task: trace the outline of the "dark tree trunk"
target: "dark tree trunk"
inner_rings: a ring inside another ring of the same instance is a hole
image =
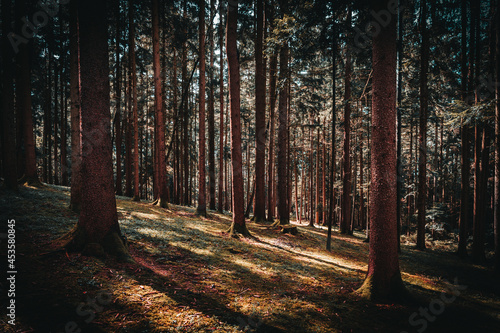
[[[72,167],[71,172],[71,191],[70,208],[76,212],[80,211],[82,185],[81,172],[81,116],[81,103],[80,96],[81,92],[80,79],[80,64],[79,41],[79,29],[77,1],[70,2],[70,87],[71,109],[71,163]]]
[[[198,160],[199,182],[198,202],[197,211],[198,215],[206,216],[206,172],[205,149],[205,144],[206,140],[205,135],[205,90],[206,86],[205,77],[205,0],[200,0],[199,3],[200,6],[199,11],[199,49],[200,57],[199,72],[200,70],[199,79],[199,153]]]
[[[427,140],[428,97],[428,92],[427,79],[429,60],[429,31],[427,27],[427,6],[426,2],[422,2],[421,7],[420,27],[422,38],[421,50],[420,69],[420,114],[419,137],[419,175],[418,198],[418,214],[417,237],[417,249],[424,250],[426,246],[425,243],[426,205],[427,197],[427,175],[426,171],[427,165],[427,148],[426,144]]]
[[[494,210],[494,224],[495,246],[495,266],[498,272],[500,269],[500,213],[499,209],[500,203],[500,85],[497,83],[495,90],[496,97],[495,112],[495,161],[494,202],[493,208]],[[496,49],[495,53],[496,57],[496,82],[500,82],[500,13],[499,15],[500,7],[500,0],[497,0],[496,5],[496,14],[494,22],[496,22]]]
[[[287,84],[282,83],[288,78],[288,45],[286,44],[281,46],[280,53],[280,66],[279,79],[282,84],[279,91],[278,122],[278,152],[277,157],[278,161],[277,174],[277,198],[278,204],[279,224],[283,225],[289,223],[288,194],[288,167],[287,163],[288,151],[287,141],[288,137],[288,120],[287,107],[288,95]]]
[[[116,98],[116,110],[114,122],[115,126],[115,135],[116,157],[116,181],[115,190],[117,195],[122,195],[122,148],[122,140],[121,117],[121,83],[122,77],[120,55],[121,33],[120,1],[116,0],[116,25],[117,23],[116,32],[116,77],[115,82],[116,92],[115,90]]]
[[[345,104],[344,115],[344,129],[343,162],[343,189],[342,212],[342,218],[340,228],[341,234],[352,234],[351,223],[351,173],[350,150],[350,127],[351,105],[350,101],[351,97],[351,63],[350,46],[348,40],[346,50],[345,73],[345,91],[344,100]],[[351,9],[349,6],[348,12],[347,26],[350,27],[351,23]]]
[[[157,182],[158,191],[157,204],[161,207],[167,207],[168,199],[168,191],[166,177],[165,141],[165,110],[162,98],[162,84],[160,60],[159,33],[159,17],[158,0],[153,0],[152,14],[153,36],[153,63],[155,92],[155,112],[157,140],[157,152],[158,159],[155,167],[157,170],[156,174],[158,175]]]
[[[469,182],[470,172],[470,162],[469,129],[467,125],[462,122],[461,131],[461,182],[460,203],[459,232],[458,255],[462,258],[467,257],[468,220],[469,212],[469,190],[470,186]],[[466,52],[467,48],[467,31],[466,27],[467,23],[467,16],[466,0],[462,0],[461,3],[461,65],[461,93],[463,102],[467,102],[467,56]]]
[[[269,136],[269,145],[268,168],[268,195],[267,210],[268,208],[267,217],[268,221],[273,221],[275,216],[275,207],[274,202],[275,190],[274,192],[275,184],[274,177],[275,164],[275,160],[274,156],[275,150],[274,144],[275,130],[275,116],[276,92],[277,80],[276,76],[277,70],[277,54],[272,54],[270,61],[270,78],[269,93],[270,97],[269,108],[270,127]]]
[[[396,108],[396,20],[393,16],[387,26],[381,28],[380,33],[373,36],[373,90],[372,123],[371,183],[370,206],[370,228],[369,261],[367,276],[362,286],[357,292],[366,298],[374,300],[399,298],[407,294],[400,275],[397,248],[396,203],[396,173]],[[373,8],[376,12],[387,8],[388,0],[375,1]]]
[[[69,235],[70,239],[66,246],[69,250],[83,251],[91,255],[100,255],[104,251],[124,261],[132,261],[122,240],[117,214],[113,180],[112,151],[110,129],[110,93],[108,73],[109,73],[107,35],[107,15],[104,9],[107,1],[99,0],[79,1],[78,8],[80,31],[81,101],[82,145],[82,163],[81,167],[82,181],[85,185],[82,195],[80,217],[76,228]]]
[[[237,30],[238,0],[228,2],[227,17],[226,44],[227,58],[229,69],[230,116],[231,145],[232,189],[232,199],[233,215],[232,224],[229,231],[231,235],[238,233],[248,236],[249,234],[245,221],[244,212],[244,200],[243,185],[242,162],[241,139],[240,90],[240,82],[239,63],[237,51]]]
[[[221,214],[223,212],[223,208],[224,194],[223,190],[224,174],[224,139],[225,135],[224,128],[224,65],[223,48],[224,40],[223,25],[223,21],[224,20],[220,19],[219,26],[219,42],[220,56],[219,87],[219,104],[220,102],[219,110],[220,114],[219,127],[219,171],[218,194],[218,210]],[[223,8],[221,0],[219,3],[219,9],[220,17],[223,18]]]
[[[331,135],[331,162],[330,169],[329,192],[329,209],[327,238],[326,249],[331,251],[331,236],[332,226],[334,222],[335,206],[335,195],[336,195],[334,187],[335,181],[336,155],[335,143],[336,133],[336,67],[337,45],[337,39],[336,32],[334,29],[334,34],[332,44],[332,106]]]
[[[208,129],[208,153],[209,175],[209,207],[212,211],[216,209],[216,195],[215,154],[215,121],[214,98],[214,46],[213,28],[214,26],[213,22],[215,14],[215,0],[210,0],[210,25],[209,30],[210,56],[209,79],[209,94],[207,123]]]
[[[12,17],[11,12],[13,3],[9,0],[1,0],[2,26],[2,48],[1,52],[2,60],[2,78],[0,83],[2,86],[1,104],[2,110],[2,157],[2,163],[4,180],[4,186],[11,190],[17,190],[17,175],[16,152],[16,143],[14,99],[14,53],[6,35],[8,31],[12,31]]]
[[[32,42],[28,40],[28,43],[19,46],[19,51],[17,55],[16,84],[16,104],[17,112],[21,115],[22,123],[22,137],[24,156],[23,161],[25,165],[17,165],[25,172],[20,182],[32,185],[40,185],[38,178],[36,168],[36,163],[35,146],[32,109],[31,86],[31,62]],[[19,5],[19,11],[16,7],[16,14],[23,15],[28,11],[29,3],[24,0],[18,0],[15,5]],[[54,119],[55,124],[58,119]],[[57,159],[56,155],[53,159]]]
[[[254,217],[255,221],[261,221],[265,220],[265,157],[266,135],[266,121],[265,117],[266,95],[266,80],[265,71],[266,63],[263,54],[264,24],[265,20],[264,9],[264,0],[257,0],[256,9],[257,7],[257,27],[255,49],[255,64],[256,68],[255,83],[255,107],[256,113],[255,128],[256,142],[255,165],[255,206]]]

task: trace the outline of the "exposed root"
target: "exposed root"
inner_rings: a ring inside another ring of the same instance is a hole
[[[362,286],[354,292],[356,294],[366,299],[376,303],[396,302],[401,303],[416,302],[416,300],[406,288],[401,278],[401,276],[398,272],[391,280],[389,286],[379,286],[372,275],[367,276]]]
[[[229,235],[230,236],[234,238],[238,238],[239,236],[237,235],[240,235],[244,237],[252,237],[246,226],[246,224],[240,225],[241,224],[236,224],[233,222],[227,232]]]
[[[28,177],[25,175],[24,175],[18,180],[18,184],[24,185],[25,186],[42,187],[44,186],[42,182],[36,176],[34,177]]]
[[[196,215],[204,217],[207,217],[207,212],[206,207],[204,207],[198,206],[196,210]]]

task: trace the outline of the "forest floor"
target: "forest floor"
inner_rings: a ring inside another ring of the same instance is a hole
[[[66,233],[76,224],[78,216],[68,209],[69,188],[54,186],[44,186],[40,188],[22,187],[16,195],[0,190],[1,243],[2,267],[6,264],[6,219],[16,219],[16,326],[10,326],[4,313],[6,306],[6,268],[1,271],[1,332],[309,332],[500,332],[500,277],[487,266],[474,265],[468,261],[462,261],[452,253],[455,245],[450,242],[427,242],[428,249],[423,252],[415,250],[410,238],[404,239],[400,259],[402,276],[408,289],[420,301],[406,304],[374,304],[359,298],[354,292],[362,283],[367,269],[368,246],[362,233],[346,236],[333,231],[332,252],[325,251],[326,229],[298,225],[298,235],[283,234],[267,225],[248,222],[248,227],[254,238],[231,238],[225,232],[230,224],[230,216],[210,211],[207,219],[196,216],[194,208],[171,205],[168,209],[158,208],[146,202],[134,202],[124,197],[117,197],[120,226],[128,242],[135,264],[119,263],[110,258],[100,259],[73,253],[47,251],[47,244]]]

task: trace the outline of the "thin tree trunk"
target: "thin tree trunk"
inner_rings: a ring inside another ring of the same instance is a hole
[[[122,142],[121,117],[121,81],[122,79],[120,55],[121,31],[120,1],[118,0],[116,2],[116,13],[115,11],[117,25],[116,30],[116,82],[116,92],[115,90],[116,98],[116,110],[114,122],[115,122],[115,136],[116,158],[116,181],[115,190],[117,195],[122,195],[122,169],[121,165],[122,157],[122,152],[121,148]]]
[[[332,226],[334,222],[335,207],[336,203],[335,196],[336,195],[334,186],[335,186],[336,151],[335,147],[336,137],[336,66],[337,44],[337,39],[336,32],[335,30],[332,40],[332,106],[331,135],[331,142],[332,146],[331,151],[330,179],[329,184],[330,184],[329,191],[329,209],[328,224],[327,237],[326,248],[329,252],[331,249],[331,236]]]
[[[240,81],[239,64],[236,41],[237,37],[238,0],[235,0],[228,3],[227,16],[226,45],[227,57],[229,68],[229,82],[230,104],[231,152],[232,182],[232,196],[233,218],[229,232],[232,236],[236,233],[240,233],[247,237],[249,234],[245,223],[244,210],[243,181],[242,168],[241,135],[240,108]]]
[[[427,27],[427,4],[422,1],[421,8],[420,27],[422,37],[420,71],[420,117],[419,140],[419,175],[418,198],[418,215],[417,238],[417,249],[424,250],[426,246],[425,243],[426,205],[427,197],[427,178],[426,174],[427,160],[427,129],[428,107],[428,94],[427,77],[429,61],[429,31]]]
[[[500,85],[497,83],[495,90],[496,99],[495,108],[495,161],[494,168],[495,166],[494,197],[494,203],[493,207],[494,211],[494,226],[495,248],[495,266],[497,271],[500,271],[500,213],[499,209],[500,203]],[[496,82],[500,82],[500,13],[499,15],[500,7],[500,0],[497,0],[496,5],[496,19],[492,22],[496,22],[496,52],[495,50],[496,58]]]
[[[205,78],[205,0],[200,0],[199,3],[200,7],[199,12],[199,43],[200,63],[199,72],[200,70],[199,79],[199,153],[198,155],[199,183],[197,214],[204,216],[206,216],[206,185],[205,144],[206,140],[205,135],[205,85],[206,85]]]
[[[215,14],[215,0],[210,0],[210,24],[209,29],[210,57],[209,80],[209,92],[208,115],[207,119],[208,123],[208,153],[209,175],[209,207],[212,211],[216,209],[216,195],[215,154],[215,121],[214,98],[214,89],[215,89],[213,73],[214,73],[214,44],[213,31],[214,27],[213,22]]]
[[[223,187],[225,170],[224,165],[224,139],[225,135],[224,128],[224,67],[223,46],[224,42],[223,25],[223,10],[222,1],[219,1],[219,13],[221,18],[219,24],[219,43],[220,55],[219,64],[220,68],[219,75],[219,111],[220,115],[219,124],[219,172],[218,195],[218,210],[221,214],[223,211],[224,194]]]

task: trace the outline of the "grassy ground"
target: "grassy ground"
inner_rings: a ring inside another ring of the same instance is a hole
[[[193,208],[170,205],[170,209],[162,209],[145,202],[137,203],[123,197],[118,197],[119,221],[136,264],[120,264],[109,258],[101,259],[63,252],[47,252],[46,244],[63,235],[75,225],[78,217],[68,209],[69,193],[67,187],[45,186],[41,188],[22,187],[18,194],[0,192],[1,233],[5,233],[6,219],[16,219],[17,260],[16,301],[16,326],[8,325],[4,314],[0,319],[0,332],[107,332],[418,332],[500,332],[500,276],[486,267],[463,262],[451,253],[455,245],[442,242],[428,242],[430,249],[424,252],[415,251],[411,239],[404,238],[400,260],[402,275],[407,287],[420,301],[413,304],[373,304],[360,299],[352,292],[361,285],[367,268],[368,248],[361,233],[349,237],[333,233],[332,252],[325,251],[326,233],[324,229],[299,226],[299,235],[282,234],[265,224],[248,223],[253,239],[232,239],[224,232],[230,225],[230,216],[211,212],[207,218],[197,217]],[[6,306],[6,269],[2,269],[2,308]],[[7,261],[5,239],[1,239],[2,268]],[[461,287],[449,288],[455,283]]]

